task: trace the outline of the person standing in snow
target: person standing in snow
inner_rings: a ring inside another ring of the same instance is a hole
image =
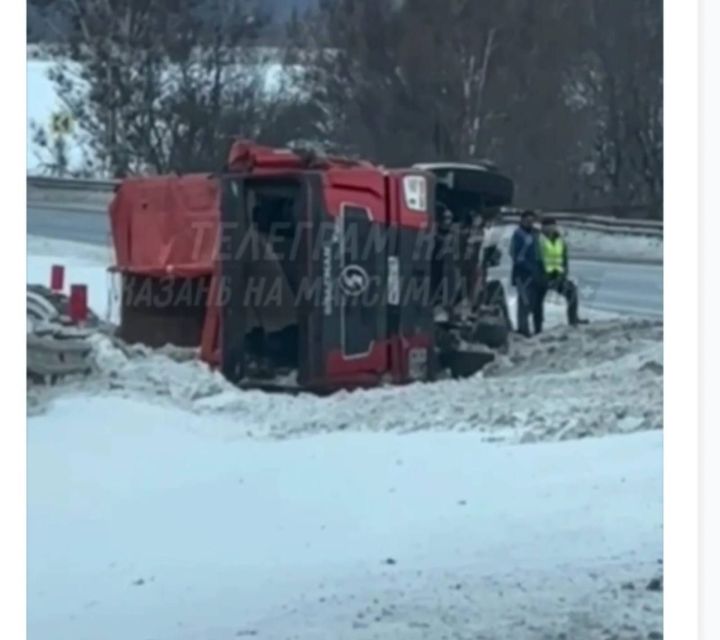
[[[544,287],[544,269],[540,253],[539,240],[539,234],[535,226],[536,216],[532,210],[526,210],[521,215],[520,224],[515,230],[511,238],[509,254],[512,260],[511,282],[517,291],[517,331],[525,336],[530,337],[529,316],[532,315],[535,333],[539,333],[542,329],[542,298]]]
[[[556,291],[566,299],[567,305],[567,319],[569,325],[575,326],[582,322],[578,316],[578,298],[577,287],[569,278],[569,267],[567,245],[564,239],[561,235],[555,219],[547,217],[542,221],[539,243],[545,277],[540,299],[541,310],[548,290]]]

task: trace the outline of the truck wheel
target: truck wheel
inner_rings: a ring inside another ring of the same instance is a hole
[[[487,352],[458,351],[448,355],[448,365],[453,378],[460,378],[469,377],[481,370],[484,366],[493,361],[495,357],[493,353]]]
[[[506,320],[501,313],[495,311],[482,313],[474,325],[472,335],[473,341],[484,345],[492,349],[499,349],[503,348],[507,345],[509,336],[509,330]]]

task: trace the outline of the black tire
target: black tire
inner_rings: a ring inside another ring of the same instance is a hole
[[[458,351],[448,355],[449,367],[452,377],[457,378],[469,377],[480,371],[482,368],[494,360],[494,354],[487,352]]]
[[[481,194],[485,206],[496,207],[508,205],[512,202],[514,186],[512,179],[494,170],[463,170],[455,171],[454,180],[454,188],[460,191]]]
[[[509,330],[505,321],[500,315],[481,314],[473,329],[473,341],[484,345],[492,349],[501,349],[507,346],[509,338]]]
[[[437,176],[436,198],[442,201],[455,212],[469,208],[481,209],[487,207],[499,207],[511,204],[513,199],[514,185],[512,179],[492,169],[478,165],[447,163],[435,163],[429,170]]]

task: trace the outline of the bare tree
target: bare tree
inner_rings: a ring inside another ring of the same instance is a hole
[[[335,140],[342,146],[393,163],[426,157],[477,157],[486,117],[491,111],[485,101],[486,88],[493,72],[492,60],[505,26],[494,11],[487,11],[492,1],[483,6],[469,0],[449,0],[440,12],[433,0],[407,0],[401,3],[390,3],[379,0],[341,0],[337,2],[322,2],[309,31],[309,43],[316,53],[315,98],[334,112]]]
[[[579,77],[576,82],[584,96],[585,108],[592,114],[595,125],[592,149],[588,159],[592,169],[585,179],[601,203],[646,205],[648,215],[662,215],[663,173],[663,111],[662,4],[652,0],[638,0],[631,3],[619,3],[590,0],[584,3],[585,23],[583,27],[587,46],[580,64],[574,70]]]
[[[65,24],[72,25],[68,59],[53,75],[67,108],[86,137],[101,170],[119,175],[138,171],[207,170],[222,163],[230,136],[241,135],[273,144],[313,145],[395,166],[425,160],[475,160],[489,157],[516,180],[518,203],[539,207],[645,205],[650,216],[662,214],[662,7],[656,0],[613,1],[609,0],[417,0],[318,0],[317,9],[290,12],[282,50],[256,46],[269,18],[261,0],[53,0],[66,7]]]
[[[83,133],[94,158],[93,172],[121,176],[136,172],[154,172],[210,170],[222,164],[232,136],[265,138],[284,108],[291,106],[290,94],[282,90],[283,75],[278,70],[278,52],[256,46],[256,38],[268,17],[261,13],[256,2],[236,0],[65,0],[64,5],[72,30],[65,43],[67,55],[51,73],[61,99]]]
[[[661,54],[662,16],[658,3],[649,0],[627,3],[598,0],[549,0],[539,3],[528,0],[447,0],[441,4],[433,0],[321,0],[318,13],[306,22],[304,50],[313,52],[310,80],[313,99],[325,112],[323,137],[342,149],[390,164],[403,164],[424,159],[464,160],[491,157],[517,180],[519,199],[529,205],[566,206],[655,202],[661,197],[662,165],[662,75]]]

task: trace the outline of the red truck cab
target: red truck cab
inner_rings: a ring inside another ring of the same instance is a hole
[[[125,180],[119,187],[110,209],[113,238],[123,283],[120,336],[156,346],[166,342],[200,347],[202,358],[238,384],[266,384],[283,374],[286,385],[319,391],[432,379],[435,375],[433,314],[429,288],[435,189],[433,174],[417,169],[390,170],[360,162],[316,157],[239,142],[232,147],[227,168],[219,175],[168,176]]]

